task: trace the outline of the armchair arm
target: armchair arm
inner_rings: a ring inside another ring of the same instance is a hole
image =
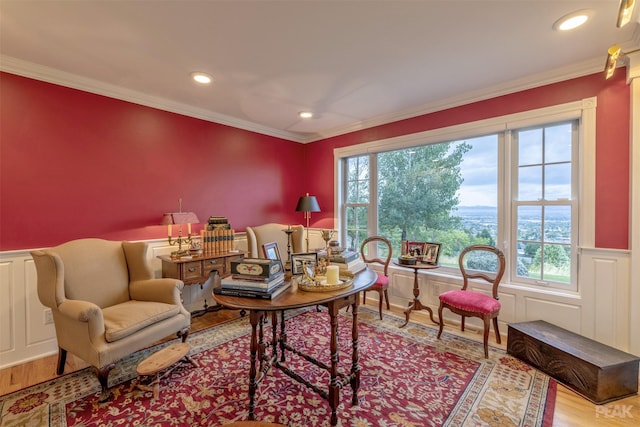
[[[181,305],[181,292],[184,287],[184,283],[180,280],[168,278],[161,278],[157,279],[131,281],[129,289],[131,298],[140,301],[148,301],[161,302],[171,304]]]
[[[89,336],[93,340],[98,337],[104,336],[105,330],[104,320],[102,312],[99,306],[90,302],[77,300],[66,300],[57,307],[59,312],[62,316],[66,317],[69,323],[80,322],[88,323],[88,330]]]

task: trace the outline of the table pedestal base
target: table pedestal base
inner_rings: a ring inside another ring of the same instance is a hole
[[[440,324],[433,318],[433,310],[429,307],[422,304],[419,299],[415,299],[414,301],[410,302],[408,308],[404,312],[406,318],[405,323],[400,327],[403,327],[407,325],[409,321],[410,313],[414,310],[426,310],[429,312],[430,320],[436,324]]]
[[[430,269],[437,268],[437,266],[427,265],[404,265],[394,262],[394,264],[402,267],[409,268],[413,269],[414,275],[414,279],[413,290],[414,300],[410,302],[408,308],[404,312],[406,319],[405,323],[399,327],[403,327],[407,325],[409,321],[410,313],[414,310],[427,310],[429,313],[431,321],[436,324],[439,324],[439,322],[435,321],[433,315],[433,310],[429,307],[424,305],[420,302],[419,297],[420,289],[419,291],[418,271],[421,269]]]

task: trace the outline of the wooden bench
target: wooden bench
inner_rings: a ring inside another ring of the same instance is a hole
[[[508,324],[507,352],[546,373],[584,397],[597,404],[602,404],[638,393],[638,378],[640,358],[571,332],[541,320],[536,321]]]
[[[171,372],[176,367],[179,361],[184,360],[192,364],[193,366],[198,367],[197,363],[187,355],[191,346],[187,343],[174,343],[152,354],[139,363],[137,370],[138,377],[131,383],[130,391],[136,388],[146,391],[153,391],[153,399],[159,398],[159,388],[160,380]],[[145,377],[151,377],[151,381],[150,385],[140,384]]]

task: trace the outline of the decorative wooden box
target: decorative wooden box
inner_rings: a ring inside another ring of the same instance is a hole
[[[231,262],[231,274],[236,275],[250,277],[257,279],[274,279],[277,275],[285,273],[281,261],[262,258],[244,258],[239,260],[235,260]]]
[[[508,333],[507,352],[541,370],[596,404],[601,404],[636,394],[638,390],[638,378],[640,358],[571,332],[541,320],[508,324]]]

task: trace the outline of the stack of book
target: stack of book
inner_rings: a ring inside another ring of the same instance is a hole
[[[291,286],[290,282],[285,280],[285,275],[280,263],[278,262],[275,269],[271,264],[275,262],[271,260],[253,259],[243,259],[245,260],[232,262],[232,270],[233,274],[229,277],[221,279],[221,286],[214,289],[214,293],[223,295],[269,299],[273,299],[280,295]],[[260,274],[249,274],[253,271],[260,271]],[[252,266],[257,268],[252,270]]]
[[[342,275],[353,275],[365,269],[366,265],[360,256],[359,252],[352,250],[347,249],[340,253],[336,254],[332,254],[330,257],[330,264],[339,266],[341,276]]]
[[[222,216],[210,216],[206,227],[207,230],[224,229],[229,229],[231,228],[229,223],[226,217]]]

